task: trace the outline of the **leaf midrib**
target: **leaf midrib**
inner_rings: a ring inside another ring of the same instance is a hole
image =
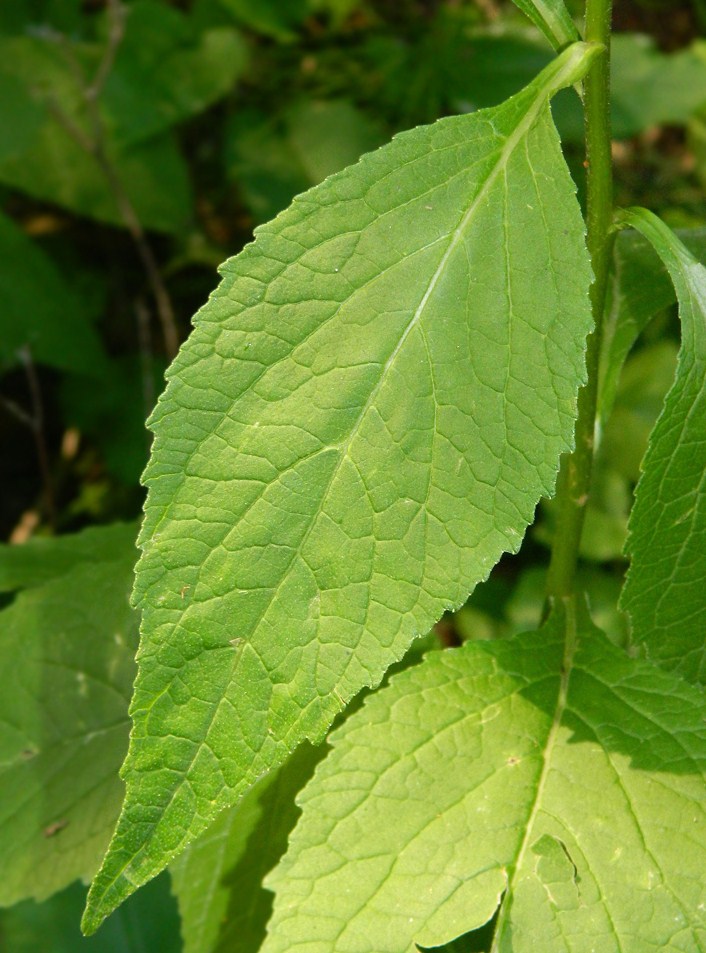
[[[543,85],[538,91],[531,105],[523,115],[512,133],[508,136],[495,164],[453,233],[447,249],[432,276],[418,306],[395,348],[383,367],[377,382],[352,427],[346,443],[338,445],[340,456],[324,489],[319,506],[319,513],[362,422],[401,348],[420,319],[430,297],[442,276],[449,259],[459,244],[465,231],[482,201],[506,167],[515,149],[534,124],[549,97],[549,89]],[[101,894],[105,896],[127,869],[135,864],[144,853],[150,841],[149,836],[128,860],[120,866],[108,883],[102,887]],[[314,515],[298,546],[293,551],[292,557],[281,575],[280,586],[301,553],[317,521]],[[212,716],[209,720],[200,743],[194,745],[194,754],[183,772],[186,778],[207,737],[220,706],[214,704]],[[162,816],[168,811],[184,782],[175,785],[169,800],[162,809]],[[271,596],[260,615],[260,621],[269,609],[278,592],[278,588],[274,588]],[[182,620],[189,612],[188,606],[181,615]],[[192,839],[187,836],[186,844]],[[177,854],[175,849],[170,856]],[[176,622],[174,628],[182,623]]]
[[[552,768],[552,758],[567,705],[569,684],[577,645],[576,607],[569,599],[564,602],[565,620],[564,624],[565,638],[560,680],[556,705],[546,743],[543,758],[543,766],[537,785],[535,797],[524,830],[524,835],[511,873],[508,877],[506,893],[502,901],[490,953],[500,953],[500,945],[511,907],[511,901],[518,879],[522,872],[525,858],[534,834],[534,828],[537,817],[542,807],[543,796],[549,774]]]
[[[373,404],[398,356],[413,330],[419,325],[427,304],[444,273],[449,260],[461,242],[464,234],[479,207],[498,178],[504,171],[515,149],[529,131],[547,100],[547,90],[543,87],[506,141],[499,153],[498,158],[460,222],[451,234],[449,245],[431,277],[418,305],[390,355],[381,369],[376,382],[351,427],[347,436],[335,444],[319,448],[306,459],[322,453],[338,451],[339,457],[322,492],[317,511],[312,515],[309,525],[280,576],[278,586],[273,588],[271,597],[261,611],[259,622],[265,616],[293,565],[300,556],[316,524],[330,491],[368,412]],[[223,543],[227,542],[232,533],[238,533],[243,519],[260,500],[266,491],[276,480],[264,485],[263,489],[239,516],[238,521],[223,538]],[[181,616],[182,620],[189,612],[188,605]],[[195,591],[193,604],[198,604]],[[253,631],[257,628],[258,622],[253,627]]]

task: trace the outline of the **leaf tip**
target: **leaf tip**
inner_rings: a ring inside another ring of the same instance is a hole
[[[81,921],[80,928],[83,935],[88,936],[95,934],[106,918],[118,908],[137,888],[120,872],[116,876],[110,875],[108,863],[111,859],[111,853],[110,848],[102,866],[94,878],[89,890],[83,915]]]
[[[98,929],[105,918],[96,912],[94,903],[93,905],[89,899],[86,907],[83,913],[80,925],[82,935],[86,937],[93,935]]]

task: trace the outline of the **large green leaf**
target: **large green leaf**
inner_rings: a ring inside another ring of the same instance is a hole
[[[126,525],[27,546],[3,547],[0,551],[0,578],[15,585],[28,585],[0,615],[0,855],[2,859],[0,905],[10,905],[24,898],[43,899],[80,877],[92,876],[109,839],[119,811],[123,790],[117,772],[127,746],[129,727],[127,708],[135,667],[138,619],[128,600],[136,554],[134,546],[135,526]],[[16,571],[12,568],[15,554],[20,565]],[[44,578],[53,567],[53,579]],[[38,562],[34,576],[32,558]]]
[[[286,850],[288,837],[299,815],[293,798],[311,776],[314,767],[324,754],[323,749],[304,745],[300,747],[283,766],[269,774],[249,791],[236,806],[223,812],[203,836],[188,847],[170,867],[174,892],[178,898],[184,942],[184,953],[257,953],[264,938],[266,925],[272,910],[272,894],[262,886],[262,879],[278,862]]]
[[[450,119],[410,132],[299,198],[223,270],[224,281],[195,321],[196,329],[168,373],[169,385],[150,421],[157,437],[146,477],[149,489],[136,594],[145,615],[140,667],[132,708],[134,730],[125,772],[128,794],[116,837],[92,890],[85,926],[90,930],[138,885],[153,876],[228,805],[305,738],[319,741],[336,714],[363,686],[376,684],[388,666],[450,606],[459,606],[505,550],[516,550],[539,497],[553,490],[559,453],[569,447],[589,316],[589,273],[580,214],[548,109],[551,93],[581,76],[600,49],[577,43],[521,94],[498,109]]]
[[[622,213],[621,223],[638,229],[651,242],[669,270],[677,295],[682,326],[682,340],[675,381],[650,439],[630,521],[627,549],[632,561],[621,602],[631,619],[634,639],[644,645],[651,658],[695,681],[706,681],[706,591],[703,584],[706,573],[706,491],[703,478],[706,471],[706,267],[698,263],[670,229],[647,210],[635,209]]]
[[[265,936],[266,926],[272,911],[272,893],[262,886],[263,877],[279,862],[286,849],[288,837],[300,813],[294,799],[328,749],[323,745],[315,747],[305,744],[297,749],[281,767],[273,770],[253,786],[235,806],[223,811],[203,835],[187,847],[169,867],[174,891],[178,899],[185,953],[257,953]],[[418,663],[424,653],[441,648],[438,641],[431,633],[428,637],[417,640],[401,662],[387,673]],[[345,718],[362,703],[362,695],[345,712]]]
[[[263,953],[296,950],[300,953],[401,953],[439,945],[487,922],[500,907],[492,953],[647,953],[699,953],[706,942],[706,700],[697,689],[645,661],[629,659],[570,604],[558,610],[542,630],[506,641],[478,642],[431,655],[378,692],[330,738],[333,748],[298,799],[303,812],[283,861],[265,883],[277,892]]]

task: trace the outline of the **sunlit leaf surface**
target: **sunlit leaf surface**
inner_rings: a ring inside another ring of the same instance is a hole
[[[590,317],[586,294],[590,279],[581,217],[548,107],[552,92],[579,79],[598,50],[578,43],[549,66],[524,92],[497,109],[449,119],[405,134],[299,198],[223,269],[224,281],[195,320],[196,329],[168,373],[169,384],[151,420],[156,442],[145,478],[149,488],[136,593],[145,620],[132,713],[134,729],[124,775],[129,789],[118,831],[92,892],[84,925],[89,931],[129,893],[159,870],[303,739],[319,740],[343,705],[364,686],[376,685],[391,664],[451,606],[459,606],[505,550],[516,551],[540,495],[552,492],[560,452],[569,447]]]
[[[461,649],[432,653],[420,665],[397,676],[331,736],[332,750],[297,800],[303,811],[284,860],[265,883],[277,892],[264,953],[362,953],[413,953],[418,945],[433,948],[486,923],[500,906],[492,953],[582,953],[593,948],[605,953],[699,952],[706,941],[706,758],[706,699],[696,688],[647,662],[630,659],[569,605],[539,631],[504,641],[466,643]]]

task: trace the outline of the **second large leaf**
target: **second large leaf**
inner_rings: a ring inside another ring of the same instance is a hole
[[[341,707],[365,685],[372,685],[448,607],[459,606],[505,550],[516,550],[539,497],[552,492],[560,453],[569,448],[590,318],[587,294],[590,278],[583,224],[549,111],[550,95],[581,77],[596,50],[578,43],[549,66],[527,89],[499,108],[445,120],[403,135],[299,198],[223,269],[224,281],[197,318],[195,331],[168,373],[170,383],[151,421],[156,437],[146,479],[149,489],[136,591],[143,614],[143,640],[132,712],[135,725],[125,772],[127,799],[119,830],[92,893],[88,929],[205,828],[213,817],[306,737],[319,740]]]

